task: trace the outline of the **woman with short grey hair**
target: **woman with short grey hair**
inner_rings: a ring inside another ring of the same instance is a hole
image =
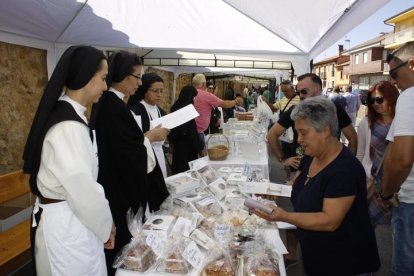
[[[290,212],[273,205],[269,205],[273,210],[270,215],[258,209],[252,209],[251,212],[267,220],[287,222],[297,226],[297,232],[301,246],[304,268],[307,275],[358,275],[377,271],[380,265],[375,233],[371,224],[368,213],[366,182],[365,172],[361,164],[347,147],[343,146],[336,138],[336,134],[338,127],[335,105],[328,99],[320,97],[312,97],[301,102],[293,111],[291,117],[295,123],[295,128],[298,133],[298,141],[305,153],[292,189],[291,199],[295,212]]]

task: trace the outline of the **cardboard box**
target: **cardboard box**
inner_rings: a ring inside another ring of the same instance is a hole
[[[181,173],[174,175],[167,178],[165,180],[166,185],[169,191],[172,195],[181,195],[194,191],[200,186],[200,182],[199,180],[192,177],[185,173]]]

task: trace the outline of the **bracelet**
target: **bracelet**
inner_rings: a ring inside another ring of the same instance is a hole
[[[392,194],[388,196],[384,196],[383,193],[382,189],[379,190],[379,195],[382,200],[387,201],[391,199],[392,197],[393,199],[394,194]]]

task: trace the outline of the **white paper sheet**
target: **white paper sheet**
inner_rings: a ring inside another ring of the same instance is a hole
[[[278,221],[276,223],[278,227],[278,229],[296,229],[296,226],[289,223]]]
[[[252,194],[263,194],[279,196],[285,197],[289,197],[291,196],[292,186],[267,182],[245,182],[241,184],[241,190],[243,193]]]
[[[189,121],[199,116],[199,113],[197,112],[192,104],[190,104],[174,112],[153,120],[151,122],[151,127],[155,127],[161,124],[162,128],[172,129]]]

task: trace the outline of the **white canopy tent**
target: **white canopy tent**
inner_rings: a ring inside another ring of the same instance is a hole
[[[320,0],[316,1],[296,0],[285,1],[279,0],[0,0],[0,33],[1,41],[44,49],[48,49],[48,68],[53,68],[57,59],[68,46],[74,44],[87,44],[110,50],[121,48],[148,54],[147,58],[175,58],[170,54],[180,51],[218,55],[222,54],[234,56],[243,61],[252,61],[263,59],[273,62],[291,62],[298,75],[309,71],[309,61],[390,0]]]

